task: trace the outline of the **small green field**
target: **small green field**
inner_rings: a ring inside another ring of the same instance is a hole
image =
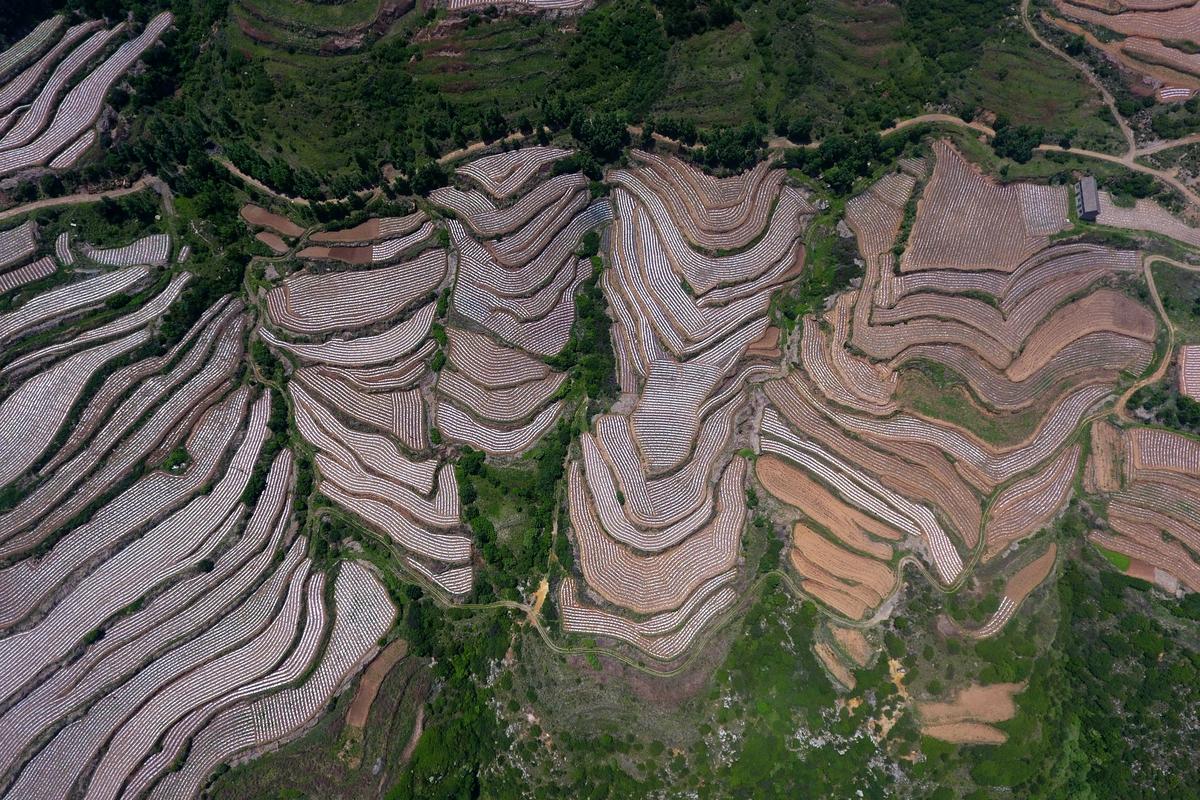
[[[269,21],[283,28],[301,28],[320,33],[335,32],[348,28],[365,25],[374,21],[381,7],[390,4],[387,0],[345,0],[335,3],[312,2],[308,0],[237,0],[237,5],[253,18]]]
[[[967,109],[976,107],[1005,115],[1014,124],[1029,124],[1044,127],[1048,140],[1057,143],[1066,137],[1076,147],[1104,152],[1118,153],[1124,149],[1124,140],[1109,110],[1098,93],[1068,64],[1034,43],[1020,28],[1001,39],[989,41],[979,64],[963,76],[961,88],[954,93]]]
[[[1132,562],[1130,556],[1107,549],[1097,545],[1096,548],[1115,568],[1122,572],[1127,571],[1130,567]]]
[[[1200,273],[1182,269],[1161,261],[1154,261],[1151,267],[1156,286],[1165,308],[1177,333],[1177,344],[1200,344]]]
[[[929,364],[929,371],[918,369],[903,370],[897,399],[905,406],[923,415],[948,422],[966,429],[991,445],[1002,447],[1018,443],[1033,433],[1044,414],[1044,409],[1036,406],[1022,411],[1002,414],[985,410],[974,397],[965,383],[958,375],[943,367],[932,374],[938,365]]]

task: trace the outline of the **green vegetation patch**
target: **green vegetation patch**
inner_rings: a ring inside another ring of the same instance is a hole
[[[364,26],[375,20],[378,12],[383,6],[394,5],[386,0],[340,0],[336,2],[316,2],[312,0],[237,0],[237,4],[252,17],[272,22],[284,28],[299,27],[325,33]]]
[[[1128,555],[1121,553],[1096,545],[1096,549],[1118,570],[1125,573],[1130,568],[1132,561]]]
[[[1031,125],[1044,129],[1046,140],[1055,143],[1069,142],[1074,146],[1105,152],[1117,153],[1123,150],[1124,140],[1110,112],[1100,96],[1089,84],[1080,80],[1078,71],[1060,58],[1034,43],[1021,28],[1006,31],[1005,36],[990,41],[983,47],[983,56],[977,66],[965,73],[960,88],[954,92],[966,113],[981,108],[1003,114],[1015,125]]]
[[[1177,386],[1171,378],[1154,384],[1150,384],[1139,389],[1129,398],[1128,405],[1138,416],[1159,425],[1182,432],[1200,435],[1200,403],[1180,393]]]
[[[1044,407],[1036,406],[1018,412],[998,413],[984,408],[974,396],[964,379],[954,371],[932,362],[921,362],[917,367],[903,370],[898,395],[902,404],[923,415],[948,422],[966,429],[987,443],[997,446],[1007,446],[1024,440],[1035,431],[1044,414]]]
[[[1154,261],[1151,265],[1152,274],[1165,309],[1176,330],[1178,343],[1187,344],[1200,344],[1200,273],[1177,267],[1162,261]]]

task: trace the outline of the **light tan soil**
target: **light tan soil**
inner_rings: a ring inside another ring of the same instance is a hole
[[[383,681],[394,666],[407,655],[407,641],[398,639],[385,648],[371,663],[364,673],[347,714],[346,725],[360,729],[365,727],[371,706]]]
[[[1053,568],[1057,551],[1056,545],[1051,543],[1046,552],[1020,570],[1008,580],[1005,590],[1005,595],[1018,604],[1031,592],[1045,580]]]
[[[854,677],[838,657],[831,646],[824,643],[817,643],[814,647],[814,652],[829,672],[838,682],[848,689],[853,690],[856,684]]]
[[[1025,688],[1023,683],[999,683],[985,686],[973,685],[961,690],[953,702],[924,702],[918,704],[918,712],[924,726],[941,726],[967,722],[984,722],[993,723],[1011,719],[1017,712],[1013,696]]]
[[[970,722],[923,727],[921,732],[927,736],[951,743],[974,744],[987,744],[996,745],[1004,743],[1007,739],[1007,735],[996,728],[983,723]]]
[[[874,653],[874,649],[861,631],[855,628],[851,628],[834,625],[831,630],[834,639],[840,648],[860,667],[866,666]]]

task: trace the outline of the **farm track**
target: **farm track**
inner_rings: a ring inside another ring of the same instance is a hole
[[[1161,381],[1170,365],[1175,348],[1176,330],[1163,304],[1152,273],[1152,264],[1158,261],[1191,271],[1200,271],[1200,267],[1186,264],[1164,256],[1154,255],[1147,255],[1142,257],[1142,267],[1143,275],[1156,310],[1167,331],[1168,337],[1162,357],[1152,373],[1132,384],[1116,401],[1116,412],[1124,422],[1135,422],[1128,409],[1128,401],[1136,391],[1144,387]]]
[[[136,193],[148,188],[153,188],[164,197],[170,196],[170,187],[156,176],[143,176],[129,186],[120,188],[91,193],[83,192],[56,198],[48,198],[17,206],[0,212],[0,221],[11,218],[25,215],[46,208],[93,203],[99,202],[106,198],[113,199]]]
[[[1046,40],[1035,28],[1029,15],[1030,0],[1021,0],[1020,15],[1022,23],[1028,33],[1036,42],[1059,58],[1066,61],[1082,73],[1085,77],[1101,95],[1119,126],[1127,146],[1126,158],[1131,162],[1136,154],[1136,140],[1133,130],[1118,112],[1115,99],[1095,74],[1085,65]]]
[[[1161,141],[1138,149],[1134,131],[1117,109],[1115,98],[1087,65],[1066,53],[1045,39],[1035,28],[1030,17],[1030,0],[1021,0],[1020,13],[1022,23],[1029,35],[1042,46],[1080,71],[1100,94],[1119,126],[1126,143],[1126,152],[1118,156],[1090,150],[1073,148],[1066,149],[1056,145],[1040,145],[1037,149],[1043,152],[1069,153],[1119,164],[1131,170],[1150,175],[1166,183],[1179,192],[1191,203],[1194,209],[1200,210],[1200,196],[1183,184],[1173,173],[1146,166],[1137,162],[1137,158],[1183,145],[1200,142],[1200,134],[1194,134],[1174,140]]]

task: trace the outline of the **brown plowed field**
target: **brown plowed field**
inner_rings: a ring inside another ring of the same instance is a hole
[[[1123,457],[1123,443],[1121,431],[1106,421],[1097,421],[1093,426],[1091,432],[1091,449],[1087,466],[1087,478],[1094,488],[1089,487],[1089,491],[1106,492],[1118,491],[1121,486],[1121,461]]]
[[[858,586],[875,598],[875,605],[890,592],[896,579],[890,568],[876,560],[855,554],[835,544],[806,526],[798,524],[793,529],[793,544],[806,558],[843,581]]]
[[[1129,567],[1125,571],[1126,575],[1144,580],[1151,583],[1155,582],[1155,567],[1140,559],[1131,557]]]
[[[890,560],[893,549],[885,543],[872,540],[867,534],[890,540],[898,540],[903,537],[899,532],[845,504],[822,485],[813,480],[802,470],[773,455],[764,455],[756,461],[756,475],[769,492],[788,504],[798,508],[849,546],[882,560]]]
[[[1056,0],[1056,7],[1059,12],[1069,17],[1103,27],[1123,35],[1165,40],[1185,40],[1200,44],[1200,15],[1191,7],[1179,7],[1158,11],[1130,11],[1119,14],[1108,14]]]
[[[988,724],[972,722],[964,722],[952,724],[922,727],[921,731],[924,735],[947,742],[961,744],[986,744],[995,745],[1002,744],[1007,741],[1007,734]]]
[[[297,253],[298,258],[313,260],[335,260],[354,265],[364,265],[372,263],[372,248],[368,246],[356,247],[352,246],[343,247],[309,246]]]
[[[407,642],[401,638],[393,642],[374,659],[364,673],[347,714],[346,721],[347,725],[361,729],[365,727],[371,706],[383,681],[395,665],[407,655]]]
[[[778,327],[770,326],[760,338],[751,343],[747,350],[747,357],[757,357],[771,360],[778,359],[780,355],[779,341],[780,337],[780,331]]]
[[[1000,186],[987,178],[949,143],[939,140],[934,146],[937,161],[932,176],[921,198],[907,248],[901,260],[901,272],[929,269],[993,269],[1009,272],[1048,243],[1047,235],[1027,231],[1018,187],[1014,185]]]
[[[311,241],[324,244],[349,244],[372,241],[381,237],[379,218],[372,218],[354,227],[340,230],[316,232],[310,237]]]
[[[814,652],[826,668],[835,678],[840,683],[848,689],[854,689],[856,682],[853,676],[847,668],[841,661],[832,647],[825,643],[817,643],[814,647]]]
[[[1004,594],[1018,604],[1031,592],[1045,580],[1050,573],[1054,565],[1058,547],[1052,542],[1046,552],[1022,568],[1010,578],[1006,586]]]
[[[247,204],[242,207],[239,212],[242,218],[252,226],[268,228],[283,236],[291,238],[300,236],[305,230],[285,217],[271,212],[257,205]]]
[[[869,662],[874,653],[874,649],[861,631],[856,628],[851,628],[834,625],[831,628],[832,636],[838,645],[858,666],[863,667]]]
[[[804,580],[801,584],[801,588],[816,599],[848,618],[858,620],[865,619],[871,609],[860,599],[845,592],[815,580]],[[793,566],[800,570],[801,566],[797,562],[797,551],[793,550],[792,555]]]
[[[289,247],[280,236],[272,231],[261,231],[254,237],[259,241],[265,245],[277,254],[282,254],[287,252]]]
[[[773,405],[798,429],[836,454],[871,474],[890,489],[914,501],[927,503],[942,510],[953,524],[955,531],[969,547],[974,547],[978,539],[981,517],[980,501],[948,460],[932,446],[876,440],[869,447],[860,439],[847,435],[801,397],[794,385],[786,381],[773,381],[765,385],[765,390]]]
[[[1112,331],[1144,341],[1152,342],[1156,334],[1156,320],[1150,310],[1126,295],[1108,290],[1100,290],[1055,312],[1029,337],[1021,353],[1006,370],[1010,379],[1018,382],[1026,380],[1068,344],[1088,334],[1103,331]]]
[[[1121,51],[1132,58],[1150,63],[1168,67],[1193,76],[1200,77],[1200,54],[1187,53],[1165,45],[1159,40],[1131,37],[1121,43]]]
[[[917,707],[924,727],[969,722],[995,723],[1011,719],[1016,713],[1015,695],[1024,689],[1024,683],[999,683],[984,686],[972,685],[960,690],[952,702],[922,702]]]

